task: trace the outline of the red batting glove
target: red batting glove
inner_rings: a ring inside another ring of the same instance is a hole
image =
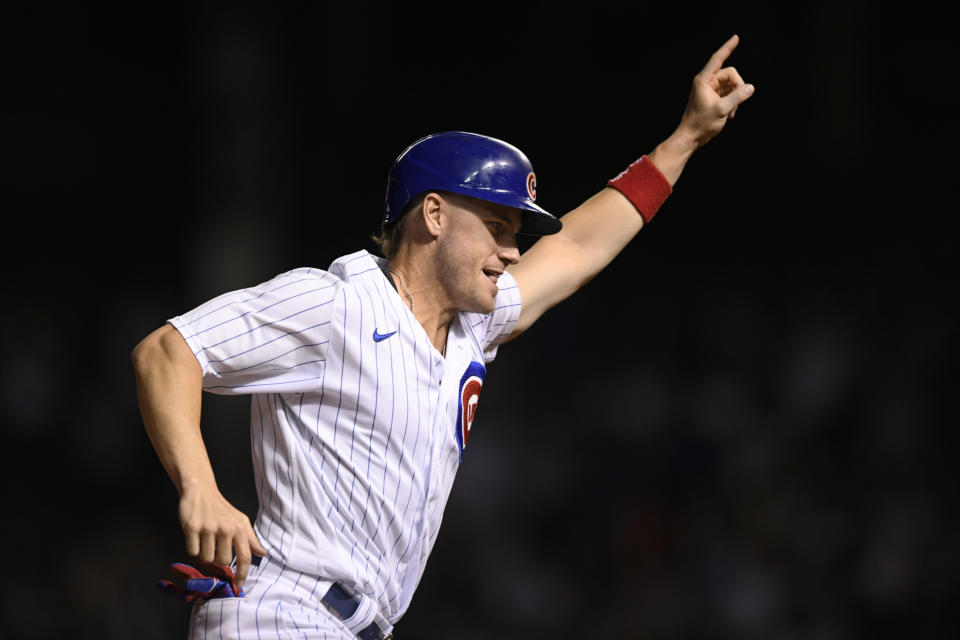
[[[210,599],[234,597],[243,597],[243,592],[237,583],[234,572],[227,566],[197,560],[196,563],[204,573],[192,566],[182,563],[172,563],[169,568],[174,575],[184,581],[184,587],[168,580],[158,580],[158,587],[165,592],[189,603],[202,602]]]

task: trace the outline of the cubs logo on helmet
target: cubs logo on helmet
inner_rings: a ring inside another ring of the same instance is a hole
[[[467,444],[471,431],[472,424],[476,418],[480,392],[482,388],[485,375],[485,366],[478,362],[471,362],[461,379],[459,386],[458,410],[455,436],[458,444],[460,460],[462,462],[463,452]]]

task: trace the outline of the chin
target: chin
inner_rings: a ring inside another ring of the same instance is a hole
[[[495,308],[495,294],[487,294],[485,290],[483,294],[473,296],[464,304],[463,309],[465,311],[477,313],[489,314],[493,312]]]
[[[494,290],[488,294],[482,297],[483,304],[483,308],[482,313],[489,314],[493,312],[496,306],[496,296],[499,292],[499,288],[494,288]]]
[[[471,301],[463,306],[462,310],[468,312],[487,314],[489,314],[493,312],[495,308],[495,301],[491,299],[487,300],[476,299]]]
[[[492,313],[495,309],[495,300],[490,300],[488,304],[484,304],[484,308],[478,311],[484,314],[488,314]]]
[[[493,312],[495,308],[495,300],[499,290],[486,276],[470,279],[464,276],[461,282],[470,283],[466,286],[461,286],[456,289],[456,295],[452,297],[457,301],[454,306],[461,311],[467,312],[488,314]]]

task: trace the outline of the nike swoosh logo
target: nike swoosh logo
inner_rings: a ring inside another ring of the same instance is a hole
[[[393,331],[385,334],[380,334],[375,327],[373,334],[373,339],[377,342],[383,341],[388,338],[397,333],[397,331]]]

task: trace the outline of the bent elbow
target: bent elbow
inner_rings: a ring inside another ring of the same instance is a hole
[[[133,349],[131,353],[131,362],[135,372],[139,375],[148,367],[150,362],[154,360],[159,346],[158,341],[155,331],[139,342]]]
[[[182,359],[184,355],[179,352],[187,348],[186,354],[192,355],[179,333],[171,325],[167,324],[151,333],[137,344],[131,352],[131,360],[134,370],[138,375],[161,363]]]

